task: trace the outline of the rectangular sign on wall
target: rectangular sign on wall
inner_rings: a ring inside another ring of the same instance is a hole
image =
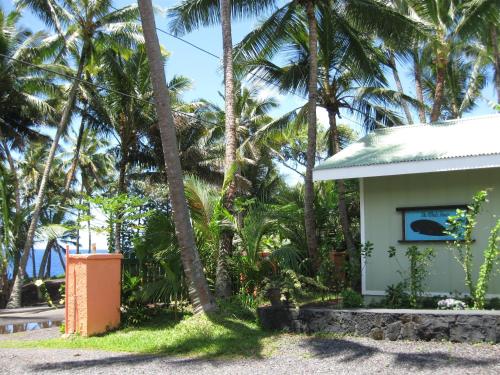
[[[448,229],[448,217],[456,215],[456,209],[465,209],[466,205],[458,205],[454,206],[417,207],[401,208],[396,209],[402,213],[403,225],[403,242],[448,241],[455,240],[452,236],[446,233]]]

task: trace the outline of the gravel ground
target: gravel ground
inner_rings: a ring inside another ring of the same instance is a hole
[[[0,341],[5,340],[9,341],[10,340],[40,340],[47,339],[56,338],[61,336],[60,327],[53,327],[51,328],[39,329],[28,331],[14,333],[8,334],[0,334]],[[4,349],[0,349],[1,352]],[[1,359],[1,353],[0,356]]]
[[[288,335],[281,338],[274,353],[269,358],[255,359],[219,359],[215,360],[200,358],[150,356],[82,350],[12,349],[0,349],[0,373],[5,374],[45,373],[70,374],[134,374],[171,373],[182,374],[203,372],[205,374],[300,374],[323,373],[350,374],[406,374],[410,373],[429,374],[449,374],[453,372],[460,374],[500,374],[500,345],[477,345],[419,342],[401,342],[375,341],[365,338],[323,339]]]

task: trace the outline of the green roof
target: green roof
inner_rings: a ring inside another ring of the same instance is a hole
[[[430,124],[422,124],[378,129],[367,135],[317,166],[314,171],[388,164],[459,158],[478,156],[500,155],[500,115],[489,115],[485,116],[453,120]]]

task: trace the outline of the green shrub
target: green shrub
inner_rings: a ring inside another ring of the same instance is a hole
[[[345,289],[341,292],[342,302],[343,307],[349,308],[353,308],[362,307],[363,305],[363,297],[357,292],[349,288]]]
[[[390,308],[403,308],[410,307],[410,297],[406,290],[406,284],[403,282],[398,282],[400,283],[390,285],[386,288],[385,292],[384,305]]]
[[[403,270],[402,266],[398,272],[403,280],[398,287],[403,287],[409,289],[408,299],[409,297],[409,307],[416,308],[424,292],[425,280],[429,273],[428,268],[431,261],[435,256],[435,252],[432,248],[428,248],[421,250],[416,246],[413,245],[407,248],[405,254],[409,262],[409,266],[407,270]],[[396,247],[389,247],[389,258],[394,258],[396,255]]]
[[[486,301],[485,308],[485,309],[496,310],[500,310],[500,298],[496,297]]]
[[[473,306],[476,310],[485,308],[485,297],[489,287],[490,277],[494,270],[494,266],[498,264],[500,253],[500,219],[496,222],[495,226],[491,229],[487,247],[483,252],[484,258],[483,262],[480,267],[479,273],[475,279],[473,273],[474,269],[473,264],[473,251],[472,246],[474,242],[473,234],[477,224],[477,217],[481,213],[483,204],[487,202],[487,191],[480,191],[473,196],[473,203],[464,210],[458,209],[456,215],[449,218],[449,225],[447,233],[454,238],[451,248],[455,258],[463,268],[465,276],[465,282],[473,301]]]

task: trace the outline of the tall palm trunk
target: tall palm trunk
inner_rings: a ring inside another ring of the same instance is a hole
[[[43,278],[47,279],[50,278],[51,273],[52,257],[52,249],[51,249],[48,254],[48,257],[47,266],[44,274],[42,274],[42,280]]]
[[[308,253],[313,262],[313,266],[317,270],[319,266],[318,246],[317,239],[314,206],[314,196],[313,169],[315,165],[316,149],[316,114],[317,92],[317,74],[318,70],[317,49],[317,27],[314,2],[311,0],[307,0],[305,5],[307,14],[309,31],[309,76],[308,89],[309,93],[308,102],[308,142],[306,156],[306,171],[304,185],[304,212],[306,239],[308,249]]]
[[[91,253],[92,240],[91,223],[91,218],[90,220],[91,214],[91,209],[90,202],[88,202],[88,209],[87,213],[88,217],[87,223],[88,235],[88,253]]]
[[[394,54],[390,49],[389,51],[389,61],[391,68],[396,87],[399,93],[404,94],[404,90],[399,75],[397,68],[395,59]],[[400,102],[408,122],[408,124],[413,124],[413,119],[408,104],[404,99]]]
[[[77,140],[75,147],[75,150],[70,168],[66,176],[64,192],[64,196],[67,196],[69,192],[71,184],[74,178],[78,164],[81,147],[83,136],[85,129],[85,113],[81,120]],[[87,111],[85,107],[84,113]]]
[[[346,190],[344,180],[336,180],[336,186],[338,194],[338,207],[340,220],[345,243],[349,258],[352,262],[352,265],[356,265],[359,263],[355,260],[356,256],[356,246],[351,233],[349,216],[348,213],[346,199]],[[340,151],[340,146],[338,130],[336,119],[336,114],[334,110],[328,109],[329,122],[332,151],[330,156],[334,155]],[[357,280],[351,280],[353,288],[356,288]]]
[[[495,83],[497,98],[497,102],[500,103],[500,54],[498,46],[498,36],[496,24],[491,27],[491,40],[493,52],[494,65]]]
[[[421,123],[426,123],[426,117],[425,108],[423,107],[424,101],[422,85],[422,75],[421,64],[419,60],[419,53],[417,49],[415,49],[413,54],[414,72],[415,90],[417,99],[422,105],[418,110],[419,119]]]
[[[21,197],[19,180],[16,167],[10,151],[1,129],[0,130],[0,138],[2,138],[2,148],[3,148],[11,171],[12,181],[14,189],[15,207],[16,211],[16,215],[20,215],[21,211]]]
[[[151,74],[155,102],[168,182],[177,237],[181,252],[181,258],[186,276],[189,284],[189,293],[195,312],[208,312],[216,310],[216,305],[208,286],[196,245],[184,191],[183,179],[174,124],[174,120],[171,108],[169,94],[166,82],[163,62],[160,50],[160,45],[156,32],[156,28],[151,0],[139,0],[139,8]]]
[[[225,178],[228,178],[229,173],[236,161],[236,152],[237,144],[236,129],[234,111],[234,91],[232,34],[231,27],[231,0],[221,0],[220,5],[223,42],[223,55],[225,98],[225,158],[224,162]],[[224,230],[221,235],[217,264],[215,290],[217,297],[222,298],[230,297],[232,293],[231,281],[228,269],[228,259],[232,252],[233,248],[233,233],[229,230]],[[233,204],[236,193],[236,185],[232,180],[224,196],[224,206],[229,212],[233,212]]]
[[[37,195],[31,220],[21,258],[18,267],[18,271],[15,277],[13,286],[11,291],[7,308],[17,308],[21,306],[21,299],[22,285],[24,281],[26,265],[29,257],[29,253],[34,241],[35,233],[43,203],[48,180],[55,155],[60,139],[68,124],[75,104],[79,82],[74,79],[69,93],[67,102],[62,115],[48,155]],[[84,45],[81,54],[76,76],[77,80],[81,78],[86,58],[86,45]]]
[[[34,248],[32,245],[31,251],[32,269],[32,276],[35,280],[37,278],[36,265],[36,257]]]
[[[119,164],[118,193],[118,194],[122,194],[126,192],[126,185],[125,180],[128,161],[128,151],[127,142],[125,138],[125,124],[122,122],[120,131],[121,137],[121,156]],[[114,246],[114,253],[122,253],[121,240],[122,224],[121,220],[123,215],[119,213],[117,215],[117,220],[115,225]]]
[[[9,166],[11,174],[14,191],[15,205],[15,216],[20,218],[21,212],[21,196],[19,180],[15,163],[1,129],[0,130],[0,136],[2,144]],[[7,296],[9,287],[8,280],[7,258],[6,254],[1,254],[2,256],[0,267],[0,292],[3,296]],[[19,233],[19,228],[16,228],[15,234],[15,238],[13,239],[15,252],[17,252],[21,245],[20,244],[21,239]]]
[[[81,211],[81,207],[83,199],[84,187],[83,181],[81,184],[80,190],[79,205],[77,215],[77,220],[76,239],[76,254],[80,254],[80,227]]]
[[[430,120],[432,122],[438,121],[441,114],[441,109],[444,93],[445,78],[446,76],[447,60],[445,54],[441,51],[438,50],[436,57],[436,82],[434,94],[434,101],[431,113]]]
[[[49,239],[47,243],[40,263],[39,270],[38,274],[39,274],[42,279],[46,268],[48,259],[51,252],[56,243],[56,239]]]
[[[72,162],[69,169],[67,174],[66,174],[64,190],[62,195],[62,199],[59,203],[59,206],[64,206],[68,197],[69,197],[71,190],[71,184],[75,176],[80,154],[82,141],[85,128],[85,114],[81,120],[73,157]],[[43,272],[46,268],[49,255],[53,248],[56,243],[56,239],[49,239],[42,257],[39,268],[39,274],[42,278],[44,274]],[[54,216],[53,222],[58,223],[64,218],[64,211],[59,209]]]

